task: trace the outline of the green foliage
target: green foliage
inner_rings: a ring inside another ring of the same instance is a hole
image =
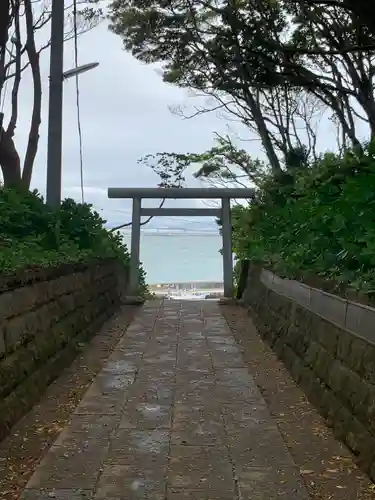
[[[42,267],[58,265],[62,263],[83,261],[95,258],[116,258],[126,267],[129,263],[129,254],[120,232],[111,232],[105,228],[105,222],[90,204],[80,204],[71,199],[67,199],[62,202],[61,207],[58,211],[54,211],[44,204],[42,198],[37,192],[19,191],[12,189],[0,189],[0,273],[9,273],[19,269],[31,267]],[[146,293],[145,274],[141,268],[141,293]]]
[[[211,0],[207,1],[197,0],[188,1],[174,0],[113,0],[110,5],[111,29],[122,37],[126,49],[132,52],[134,56],[147,63],[163,62],[165,70],[164,77],[165,81],[179,85],[203,89],[212,81],[219,90],[237,92],[243,86],[242,82],[245,75],[251,71],[253,80],[258,82],[264,78],[275,80],[276,66],[282,59],[274,47],[274,40],[280,38],[285,32],[287,25],[285,13],[279,3],[270,4],[267,0],[258,1],[248,0],[225,1],[220,4]],[[244,65],[241,58],[245,60],[249,68],[244,69]],[[259,64],[263,57],[267,64]]]
[[[185,182],[185,172],[190,162],[190,154],[169,153],[165,152],[163,153],[158,153],[154,155],[150,154],[138,160],[138,163],[141,163],[149,167],[159,176],[160,180],[158,186],[163,188],[182,187]]]
[[[258,185],[270,170],[264,163],[257,159],[253,160],[244,149],[238,149],[233,143],[229,136],[222,137],[216,133],[214,145],[208,150],[202,153],[158,153],[154,155],[148,155],[138,161],[151,168],[160,178],[159,187],[182,187],[185,182],[185,172],[190,167],[195,168],[194,177],[200,179],[209,180],[226,185],[230,183],[246,188],[249,182]],[[305,162],[306,150],[295,148],[295,156],[291,156],[291,161],[299,164],[302,154]]]
[[[259,262],[284,276],[301,279],[305,276],[319,275],[368,294],[375,293],[375,146],[371,144],[365,148],[363,153],[352,150],[343,155],[327,154],[309,168],[293,171],[292,182],[285,183],[279,179],[268,178],[257,192],[256,198],[250,207],[236,207],[233,212],[233,233],[234,249],[237,257],[250,259]]]
[[[285,165],[288,170],[304,168],[308,167],[309,156],[308,147],[304,146],[294,147],[288,150],[285,155]]]
[[[111,0],[109,7],[111,30],[122,38],[125,48],[142,62],[162,64],[164,81],[180,86],[213,93],[227,94],[247,109],[245,115],[253,114],[252,94],[260,90],[285,87],[291,91],[296,88],[302,88],[316,96],[338,116],[345,103],[342,99],[351,95],[369,112],[361,96],[357,94],[358,80],[365,78],[374,81],[371,67],[365,59],[358,56],[358,46],[366,47],[374,45],[375,38],[369,31],[359,28],[357,19],[337,2],[321,5],[314,2],[297,2],[289,0],[224,0],[220,2],[211,0]],[[347,78],[336,78],[339,71],[345,71]],[[370,98],[370,88],[361,92]]]

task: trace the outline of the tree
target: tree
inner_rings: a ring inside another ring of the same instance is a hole
[[[226,186],[230,184],[240,187],[247,187],[251,184],[259,185],[266,174],[269,173],[269,169],[265,163],[258,160],[253,160],[245,150],[236,148],[229,136],[223,137],[217,134],[216,135],[215,145],[207,151],[200,153],[188,153],[184,154],[172,153],[158,153],[155,155],[148,155],[138,161],[153,169],[161,180],[159,187],[183,187],[187,168],[192,166],[196,168],[194,175],[196,178]]]
[[[211,2],[207,8],[204,2],[155,2],[145,1],[140,3],[117,0],[111,4],[112,29],[123,37],[126,48],[131,50],[136,57],[147,62],[157,62],[162,60],[165,64],[164,79],[169,82],[196,90],[216,98],[228,112],[233,112],[246,121],[250,120],[255,124],[274,173],[281,173],[280,162],[274,150],[269,133],[258,103],[241,73],[239,85],[233,87],[230,74],[233,68],[229,65],[227,69],[220,53],[221,42],[225,43],[225,25],[223,28],[212,25],[217,21],[218,15],[215,8],[211,8]]]
[[[164,2],[117,0],[111,4],[112,30],[121,35],[126,49],[131,50],[136,57],[146,62],[162,62],[164,80],[214,98],[217,103],[210,108],[198,108],[193,116],[214,110],[220,110],[237,118],[247,127],[259,135],[274,175],[281,176],[283,166],[293,150],[302,150],[307,142],[308,155],[316,155],[316,126],[313,122],[317,111],[321,113],[325,105],[319,104],[315,95],[310,95],[303,89],[285,83],[275,86],[259,84],[249,72],[241,45],[245,39],[238,28],[232,24],[231,13],[235,14],[237,9],[249,18],[251,26],[259,31],[261,40],[267,38],[270,25],[277,34],[286,28],[286,18],[278,7],[261,14],[254,20],[243,7],[243,2],[227,2],[223,4],[227,8],[218,9],[215,2],[195,1]],[[257,160],[253,161],[244,150],[237,150],[229,137],[218,138],[218,142],[211,150],[201,154],[189,154],[161,153],[155,156],[147,156],[141,160],[155,170],[162,179],[161,185],[181,184],[187,165],[201,165],[195,175],[216,183],[245,185],[249,182],[257,183],[265,166]],[[265,17],[269,24],[262,24]]]
[[[303,90],[331,110],[332,115],[352,144],[359,146],[355,123],[357,115],[368,122],[371,135],[375,130],[375,117],[372,91],[373,79],[373,56],[367,47],[375,47],[375,38],[369,30],[361,29],[353,13],[341,9],[339,1],[324,5],[294,0],[277,1],[261,0],[225,0],[219,4],[212,0],[141,0],[114,0],[110,6],[111,29],[122,37],[126,49],[131,51],[135,57],[147,63],[162,63],[164,81],[214,96],[244,110],[256,126],[274,173],[280,172],[280,164],[272,146],[272,138],[255,93],[267,94],[285,88],[288,93]]]
[[[255,90],[253,94],[255,103],[264,120],[270,140],[270,146],[280,165],[285,164],[287,156],[291,149],[304,147],[306,144],[308,156],[316,159],[318,155],[316,150],[318,129],[326,109],[316,97],[308,95],[305,91],[292,90],[285,86],[277,89]],[[255,138],[249,139],[254,142],[259,136],[259,132],[251,112],[239,100],[229,97],[213,95],[211,99],[206,99],[204,103],[198,106],[194,105],[192,111],[185,106],[178,105],[170,108],[172,113],[185,119],[190,119],[206,113],[215,112],[218,116],[231,124],[238,122],[255,134]],[[239,141],[248,140],[237,137]],[[197,97],[202,97],[198,93]]]
[[[5,78],[5,74],[4,69],[5,63],[6,47],[8,39],[8,32],[9,28],[13,15],[11,8],[10,0],[3,0],[0,4],[0,97]]]
[[[373,66],[374,62],[375,37],[367,30],[358,24],[357,20],[352,13],[345,14],[340,7],[324,7],[312,5],[303,9],[303,15],[295,16],[296,28],[292,40],[295,46],[302,50],[311,49],[317,53],[323,49],[322,53],[316,56],[312,55],[304,56],[299,64],[295,65],[299,74],[300,84],[305,86],[324,103],[332,109],[334,120],[339,123],[345,140],[347,137],[352,145],[359,146],[360,142],[357,133],[358,120],[363,120],[368,124],[369,134],[372,138],[375,132],[375,102],[373,93],[374,79]],[[362,47],[373,47],[372,51],[364,50],[353,52],[346,50],[353,46]],[[309,68],[309,73],[305,76],[300,73],[303,68]]]
[[[219,185],[225,187],[229,186],[246,188],[250,186],[261,188],[265,180],[272,175],[272,171],[266,162],[262,161],[257,158],[253,159],[246,150],[238,148],[233,142],[230,136],[222,136],[216,134],[215,145],[203,153],[172,153],[168,152],[147,155],[138,161],[151,168],[160,178],[159,187],[183,187],[186,180],[186,172],[189,167],[195,168],[193,174],[195,178],[211,183],[215,186]],[[285,153],[283,180],[292,180],[293,171],[308,167],[310,163],[309,148],[302,144],[293,146]]]
[[[46,29],[51,19],[51,4],[42,0],[8,0],[0,4],[0,97],[4,100],[4,87],[8,82],[12,82],[11,101],[11,112],[7,126],[2,115],[0,122],[0,164],[3,176],[4,185],[9,186],[21,183],[27,190],[30,186],[33,167],[38,147],[41,118],[42,94],[42,85],[40,71],[40,57],[42,52],[50,46],[49,38],[41,47],[36,45],[35,34],[43,28]],[[33,101],[28,139],[23,166],[21,167],[20,157],[13,139],[19,115],[18,102],[19,91],[23,73],[30,70],[33,82]],[[66,7],[66,25],[65,40],[71,39],[76,31],[72,23],[78,22],[77,34],[81,34],[91,29],[100,21],[102,14],[99,4],[99,0],[76,1]],[[73,10],[76,15],[73,20]]]
[[[295,0],[302,8],[305,6],[317,5],[327,7],[335,6],[344,12],[352,14],[357,21],[359,25],[367,27],[370,33],[375,36],[375,12],[371,3],[366,0]]]
[[[2,51],[0,65],[0,92],[2,91],[7,78],[7,67],[6,62],[7,46],[9,35],[9,30],[14,22],[14,37],[13,39],[16,50],[17,63],[12,94],[12,115],[7,129],[4,128],[4,118],[2,112],[0,119],[0,164],[3,172],[4,186],[10,185],[17,181],[21,176],[20,159],[14,144],[13,137],[17,119],[18,107],[18,103],[17,99],[20,81],[21,68],[20,41],[20,12],[21,4],[19,0],[8,2],[3,6],[9,10],[2,14],[6,16],[6,21],[2,27]],[[27,9],[28,15],[27,20],[30,21],[29,17],[30,9]],[[28,54],[31,55],[30,41]],[[26,35],[29,36],[29,31]]]

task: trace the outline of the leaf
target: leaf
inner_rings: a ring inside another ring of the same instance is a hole
[[[130,255],[121,235],[110,231],[105,227],[106,221],[101,218],[91,205],[84,203],[77,203],[71,199],[64,199],[59,210],[53,211],[45,204],[37,192],[19,192],[15,190],[0,189],[0,218],[1,236],[8,244],[0,246],[0,272],[5,275],[20,270],[60,266],[63,263],[89,261],[93,259],[117,259],[120,265],[128,268]],[[143,267],[140,271],[141,293],[147,293]]]

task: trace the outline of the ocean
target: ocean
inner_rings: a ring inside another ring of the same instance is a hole
[[[219,252],[222,247],[222,237],[217,233],[210,232],[200,234],[180,232],[176,233],[161,233],[141,231],[140,258],[147,275],[147,283],[151,284],[179,282],[202,281],[223,281],[222,257]],[[130,232],[126,232],[123,237],[130,250]]]

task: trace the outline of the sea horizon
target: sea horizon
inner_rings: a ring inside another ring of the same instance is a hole
[[[192,230],[180,228],[176,228],[166,229],[167,228],[159,229],[152,229],[141,229],[141,234],[156,235],[160,234],[168,236],[169,235],[193,235],[206,236],[204,235],[211,236],[219,236],[221,239],[221,235],[215,229],[207,230]],[[131,229],[127,230],[120,230],[121,233],[125,235],[131,236]]]

